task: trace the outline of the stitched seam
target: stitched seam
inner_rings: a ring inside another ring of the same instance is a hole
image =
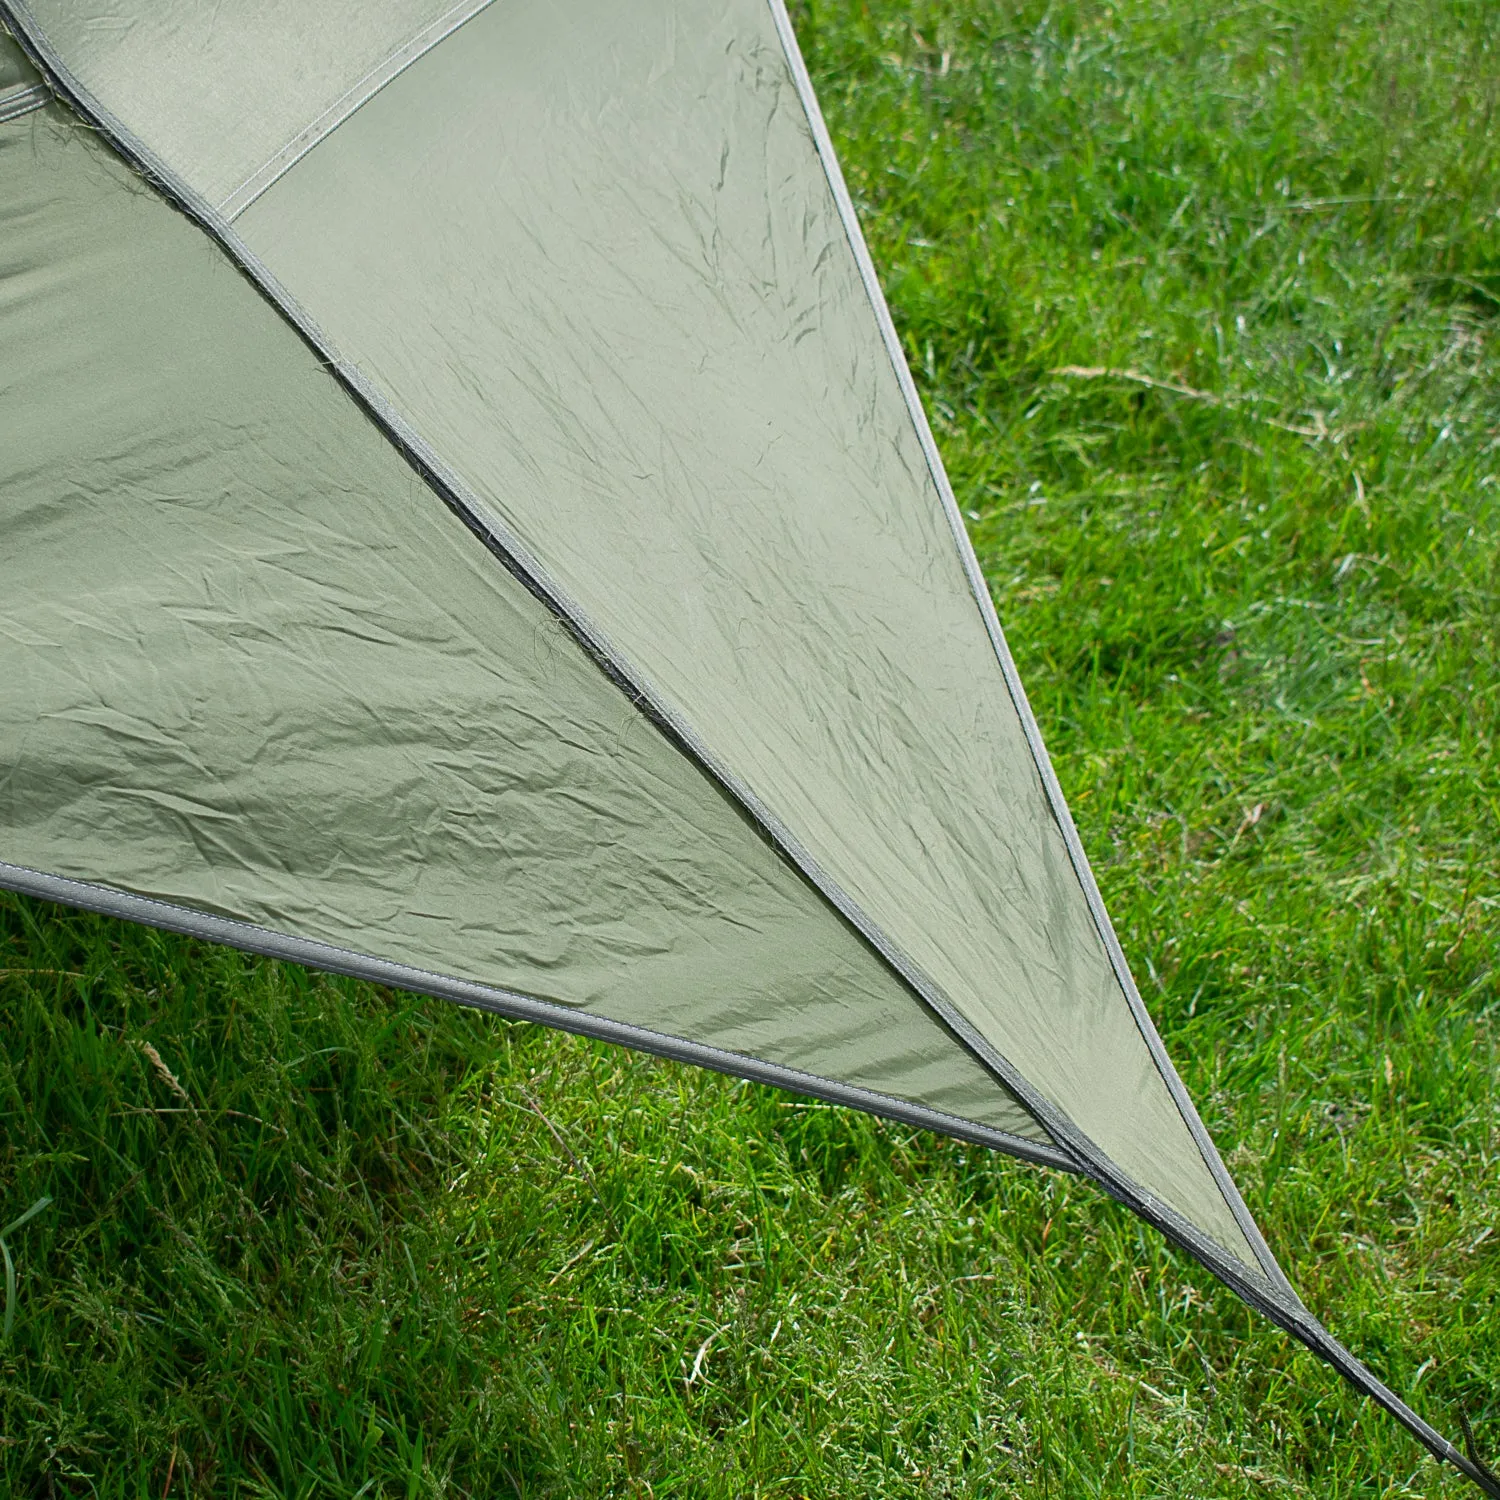
[[[310,122],[292,135],[274,154],[254,170],[218,204],[218,211],[232,222],[283,175],[399,75],[489,5],[493,0],[464,0],[387,55]]]
[[[184,907],[134,892],[0,862],[0,888],[164,927],[264,955],[297,962],[572,1031],[741,1076],[758,1075],[760,1081],[977,1142],[1045,1166],[1074,1172],[1072,1163],[1050,1146],[898,1096],[701,1042],[680,1038],[549,1000],[362,953],[338,944],[278,932],[241,919]]]

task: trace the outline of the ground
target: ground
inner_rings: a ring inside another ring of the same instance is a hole
[[[1042,727],[1148,1004],[1248,1200],[1310,1307],[1445,1431],[1469,1408],[1483,1450],[1500,1451],[1500,1183],[1496,1175],[1500,450],[1495,314],[1500,304],[1500,8],[1473,0],[1242,0],[816,1],[794,16],[896,317]],[[1378,1411],[1093,1188],[953,1143],[726,1079],[9,897],[0,904],[0,1221],[53,1201],[7,1240],[16,1261],[13,1332],[0,1343],[0,1489],[18,1496],[1151,1496],[1456,1496],[1467,1492]]]

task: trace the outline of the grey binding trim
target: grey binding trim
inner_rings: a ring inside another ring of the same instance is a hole
[[[511,573],[551,610],[612,681],[686,753],[708,772],[946,1025],[1033,1114],[1078,1169],[1192,1255],[1252,1305],[1326,1359],[1406,1425],[1436,1456],[1447,1459],[1498,1500],[1500,1493],[1457,1449],[1396,1398],[1314,1320],[1281,1277],[1273,1281],[1242,1263],[1170,1207],[1132,1181],[983,1039],[940,991],[827,875],[754,794],[729,772],[560,588],[526,547],[459,480],[354,365],[340,359],[305,312],[242,241],[227,220],[88,92],[57,54],[23,0],[0,0],[0,16],[55,88],[143,176],[209,234],[273,304],[416,471]],[[781,0],[770,1],[796,74],[807,77]],[[578,1029],[573,1012],[549,1013],[543,1023]],[[932,441],[921,417],[918,430]]]
[[[910,371],[783,0],[767,0],[832,193],[867,294],[946,517],[968,581],[996,655],[1054,817],[1057,822],[1095,924],[1143,1040],[1197,1148],[1266,1276],[1295,1299],[1295,1291],[1280,1269],[1214,1146],[1149,1017],[1124,957],[1020,679]]]
[[[305,155],[409,66],[488,6],[493,0],[463,0],[392,52],[283,145],[272,157],[257,168],[217,206],[226,219],[233,221]]]
[[[103,886],[0,862],[0,889],[198,938],[268,957],[453,1002],[513,1019],[539,1024],[776,1087],[984,1146],[1041,1166],[1075,1173],[1074,1163],[1054,1148],[902,1099],[744,1055],[622,1023],[556,1003],[374,957],[323,942],[279,933],[259,926]]]
[[[0,124],[8,123],[40,108],[50,100],[52,95],[44,85],[23,85],[0,91]]]

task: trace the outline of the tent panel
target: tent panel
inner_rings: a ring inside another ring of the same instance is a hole
[[[894,1096],[1014,1134],[1045,1140],[1037,1125],[935,1021],[706,777],[649,723],[417,477],[274,310],[198,229],[158,199],[84,127],[52,106],[0,130],[0,340],[8,366],[0,400],[0,861],[137,893],[464,980],[521,991],[574,1008]]]
[[[228,5],[189,0],[127,0],[104,7],[77,4],[74,0],[35,0],[30,7],[57,47],[114,111],[176,166],[211,203],[239,205],[405,66],[481,8],[489,0],[317,0],[316,5],[287,0],[238,0]]]
[[[636,6],[509,0],[431,52],[295,167],[239,220],[238,230],[316,322],[542,562],[621,654],[987,1039],[1120,1167],[1253,1267],[1257,1263],[1138,1030],[1087,903],[981,619],[763,0],[644,0]]]

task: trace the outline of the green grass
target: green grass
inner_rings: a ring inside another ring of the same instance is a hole
[[[1484,1448],[1500,1451],[1500,1196],[1496,1176],[1500,454],[1499,7],[1461,1],[816,3],[796,18],[850,182],[1021,668],[1124,942],[1169,1045],[1266,1233],[1315,1312],[1444,1429],[1468,1403]],[[778,1093],[17,899],[0,906],[0,1224],[45,1194],[55,1202],[10,1238],[19,1270],[16,1327],[0,1355],[0,1490],[19,1496],[1422,1496],[1466,1494],[1388,1419],[1089,1186]]]

